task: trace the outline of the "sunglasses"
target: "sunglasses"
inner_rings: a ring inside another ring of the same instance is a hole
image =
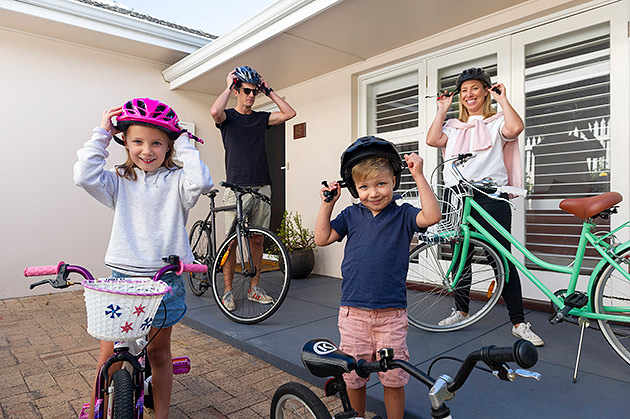
[[[258,89],[242,88],[243,93],[247,96],[251,94],[253,94],[255,97],[259,92],[259,90]]]

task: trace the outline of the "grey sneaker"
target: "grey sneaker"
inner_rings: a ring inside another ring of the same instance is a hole
[[[544,346],[544,341],[537,335],[531,330],[531,325],[528,321],[528,323],[522,323],[517,327],[513,326],[512,330],[512,334],[517,337],[524,339],[530,342],[535,346]]]
[[[446,318],[438,322],[439,327],[440,326],[449,326],[454,324],[459,323],[465,319],[468,315],[463,314],[459,311],[455,309],[452,309],[452,313]]]
[[[228,311],[233,311],[236,309],[236,305],[234,299],[232,291],[230,290],[225,293],[222,298],[222,302],[225,307]]]
[[[258,302],[262,304],[269,304],[273,303],[273,298],[266,294],[264,290],[258,286],[253,286],[248,292],[248,300]]]

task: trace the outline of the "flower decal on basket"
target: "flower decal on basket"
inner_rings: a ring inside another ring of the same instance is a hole
[[[135,307],[135,311],[131,314],[136,314],[139,318],[140,314],[141,314],[145,312],[145,310],[146,306],[140,305],[139,305]]]
[[[116,305],[115,309],[113,304],[110,304],[105,311],[105,315],[108,316],[113,319],[117,316],[118,317],[122,316],[121,315],[120,309],[121,310],[120,306]]]
[[[140,328],[144,331],[144,330],[149,328],[151,326],[153,319],[154,318],[146,318],[143,323],[142,323]]]
[[[133,329],[132,324],[134,323],[125,322],[125,325],[123,326],[121,326],[122,332],[127,333]]]

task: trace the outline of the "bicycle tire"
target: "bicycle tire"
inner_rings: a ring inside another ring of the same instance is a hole
[[[208,265],[209,261],[208,257],[210,252],[209,248],[210,244],[210,230],[204,222],[203,220],[198,220],[191,229],[189,236],[189,240],[195,261],[195,263],[204,264]],[[188,273],[188,281],[189,287],[192,293],[197,296],[202,296],[210,285],[207,273]]]
[[[130,374],[126,369],[119,369],[113,373],[111,383],[113,387],[113,391],[110,395],[113,399],[113,411],[112,413],[113,419],[134,419],[134,402],[133,398],[134,392],[134,388]]]
[[[289,382],[279,387],[274,393],[271,404],[270,415],[271,419],[305,418],[322,419],[331,419],[331,415],[323,402],[307,387],[299,383],[293,382]]]
[[[630,320],[630,311],[627,309],[630,305],[630,282],[608,262],[602,269],[597,279],[593,285],[591,293],[593,299],[593,308],[596,314],[607,314],[626,315]],[[626,363],[630,364],[630,323],[626,323],[618,321],[611,321],[604,319],[597,319],[598,324],[601,331],[605,338],[612,348]],[[630,249],[627,249],[618,255],[618,261],[621,260],[627,265],[630,258]],[[625,307],[626,311],[621,311],[621,305]]]
[[[213,294],[218,307],[222,313],[233,321],[245,324],[253,324],[266,320],[278,310],[288,293],[291,278],[290,263],[288,252],[278,237],[268,229],[259,227],[249,227],[243,234],[244,241],[253,235],[262,235],[265,240],[262,267],[260,275],[259,286],[274,300],[268,304],[263,304],[248,298],[248,292],[250,284],[250,277],[242,273],[240,264],[237,260],[232,285],[232,291],[236,307],[232,312],[221,302],[226,288],[223,276],[223,264],[227,257],[230,242],[236,239],[237,233],[233,233],[221,244],[211,270]],[[250,247],[246,244],[243,248],[244,253]],[[236,254],[240,254],[237,247]],[[245,256],[246,261],[249,256]]]
[[[495,306],[501,295],[504,286],[505,270],[502,259],[494,248],[481,240],[471,237],[469,246],[474,247],[473,260],[468,269],[471,279],[470,289],[466,292],[466,287],[459,286],[451,290],[452,280],[445,275],[452,261],[451,244],[429,243],[422,243],[411,250],[409,257],[409,268],[407,278],[407,307],[409,324],[425,331],[440,332],[459,330],[480,320]],[[462,321],[449,325],[439,325],[438,323],[449,316],[455,308],[455,296],[458,291],[461,295],[468,294],[470,299],[469,315]],[[460,285],[466,272],[466,266],[460,277]],[[457,264],[451,269],[456,270]]]

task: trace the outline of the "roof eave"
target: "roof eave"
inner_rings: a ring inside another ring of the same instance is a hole
[[[0,10],[2,9],[53,21],[89,30],[166,48],[187,53],[192,53],[210,42],[210,39],[173,28],[121,14],[94,6],[82,3],[64,0],[18,0],[12,1],[0,0]]]
[[[170,83],[170,88],[175,89],[205,73],[219,66],[230,59],[235,57],[280,34],[284,31],[298,24],[339,3],[344,0],[285,0],[273,4],[238,27],[167,68],[162,73],[166,81]]]

